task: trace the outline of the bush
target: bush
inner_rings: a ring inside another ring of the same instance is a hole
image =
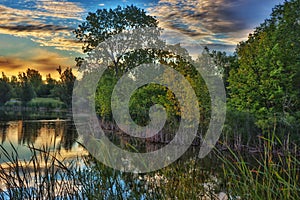
[[[27,103],[28,108],[29,107],[36,108],[40,108],[57,109],[66,108],[66,105],[62,102],[59,100],[51,98],[35,98],[33,99]]]

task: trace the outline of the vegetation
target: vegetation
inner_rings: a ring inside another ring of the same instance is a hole
[[[58,152],[52,152],[50,147],[45,147],[41,149],[37,149],[33,146],[29,146],[32,156],[30,160],[20,160],[18,151],[12,146],[14,150],[10,155],[4,148],[0,147],[0,155],[9,161],[5,164],[0,165],[0,179],[7,184],[0,193],[0,199],[177,199],[204,199],[208,198],[212,199],[216,199],[220,190],[220,181],[213,175],[197,167],[201,163],[196,163],[194,159],[189,159],[178,161],[167,168],[159,171],[147,174],[139,174],[123,173],[112,169],[99,162],[90,156],[74,159],[76,160],[58,160],[60,156]]]
[[[275,7],[270,19],[267,20],[258,27],[256,29],[253,34],[250,34],[248,40],[239,44],[237,48],[238,67],[231,69],[230,74],[228,79],[229,83],[229,104],[235,109],[239,111],[246,111],[254,115],[257,119],[256,123],[258,127],[265,129],[272,128],[272,123],[267,123],[273,121],[274,117],[287,128],[287,124],[295,125],[295,118],[298,114],[300,106],[299,101],[300,96],[299,85],[300,60],[299,59],[300,51],[299,44],[300,46],[299,33],[300,28],[299,17],[299,1],[291,1]]]
[[[254,33],[249,34],[248,40],[238,44],[234,55],[228,57],[225,52],[207,51],[218,65],[223,75],[224,82],[227,87],[227,101],[228,111],[223,142],[228,144],[228,139],[231,138],[231,146],[240,147],[244,145],[258,146],[262,147],[263,141],[260,140],[260,136],[267,137],[268,133],[276,126],[276,136],[280,138],[285,144],[292,142],[299,143],[299,113],[300,109],[299,105],[300,93],[299,87],[300,69],[300,62],[299,58],[300,52],[299,43],[300,45],[299,34],[300,29],[299,16],[300,1],[296,0],[292,0],[279,5],[274,8],[270,18],[255,29]]]
[[[35,98],[33,99],[27,103],[27,106],[30,107],[43,108],[54,109],[58,109],[65,108],[66,104],[65,104],[59,100],[51,98]]]
[[[133,35],[132,38],[126,38],[126,41],[130,43],[130,47],[139,46],[143,43],[151,43],[164,44],[164,41],[157,38],[160,34],[160,30],[157,26],[158,22],[155,18],[146,14],[145,11],[133,6],[128,6],[123,8],[119,7],[110,10],[102,9],[98,10],[94,13],[89,13],[85,21],[75,31],[76,36],[80,41],[84,43],[83,51],[88,56],[85,58],[77,58],[79,69],[83,74],[83,78],[88,77],[97,70],[89,65],[89,61],[96,61],[102,64],[107,68],[99,81],[96,95],[89,98],[95,98],[96,106],[96,111],[100,119],[104,121],[113,123],[111,107],[111,96],[115,85],[122,75],[140,64],[159,63],[167,65],[180,72],[190,83],[199,99],[199,109],[201,113],[201,126],[204,130],[208,123],[209,115],[210,101],[207,88],[201,76],[186,59],[177,55],[170,51],[166,50],[152,49],[148,48],[129,51],[125,51],[128,47],[120,45],[115,46],[116,41],[109,43],[104,47],[94,48],[105,40],[117,34],[139,28],[152,28],[158,32],[150,36],[145,36],[139,40],[137,36]],[[163,105],[166,109],[168,115],[167,128],[169,130],[176,129],[181,118],[180,113],[180,106],[173,92],[166,87],[155,84],[149,84],[138,89],[131,98],[130,103],[130,115],[137,124],[146,125],[149,121],[148,111],[152,105],[157,104]],[[181,50],[187,54],[185,49],[181,48],[179,44],[168,48],[178,50]],[[180,82],[176,82],[172,79],[172,84],[180,86]],[[85,90],[90,90],[88,82]],[[165,79],[171,79],[166,74]],[[135,69],[136,74],[140,73]],[[104,64],[103,59],[107,59]],[[124,41],[119,38],[116,40]],[[100,54],[102,59],[98,58]]]
[[[2,105],[7,101],[9,100],[11,96],[10,87],[8,83],[7,77],[2,73],[2,78],[0,78],[0,105]]]
[[[43,80],[42,77],[38,71],[33,69],[29,69],[25,72],[19,73],[18,78],[15,76],[13,76],[9,79],[2,71],[2,78],[0,78],[0,86],[1,90],[0,95],[0,106],[3,105],[7,108],[19,106],[19,101],[22,101],[22,106],[27,107],[42,107],[50,109],[58,108],[71,107],[71,102],[73,86],[76,78],[73,74],[71,68],[66,68],[63,72],[60,65],[57,70],[60,76],[60,80],[54,80],[49,73],[46,77],[46,80]]]
[[[234,152],[231,148],[229,155],[220,154],[219,157],[223,162],[224,177],[226,178],[227,193],[233,196],[238,196],[242,199],[289,199],[300,199],[299,179],[300,171],[299,166],[300,162],[297,147],[290,151],[280,152],[276,152],[278,144],[283,145],[281,141],[273,135],[272,139],[262,138],[264,142],[264,147],[263,152],[257,154],[253,154],[250,158],[240,153]]]

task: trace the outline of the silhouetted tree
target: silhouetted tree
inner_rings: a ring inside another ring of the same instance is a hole
[[[19,73],[19,78],[21,86],[21,93],[20,97],[23,104],[25,104],[35,97],[36,95],[33,87],[25,73]]]
[[[83,42],[83,46],[82,48],[84,53],[88,53],[95,49],[99,44],[105,41],[109,38],[115,35],[136,29],[150,27],[157,28],[158,21],[154,17],[147,15],[144,10],[132,5],[123,8],[120,6],[114,9],[99,9],[94,13],[89,13],[86,19],[74,32],[76,34],[76,38]],[[136,51],[126,55],[124,55],[125,51],[123,51],[125,46],[128,48],[131,47],[126,42],[130,43],[135,42],[135,46],[139,45],[144,42],[140,35],[140,37],[136,37],[134,41],[132,38],[126,40],[121,38],[113,42],[106,44],[107,46],[98,49],[96,54],[105,60],[109,60],[112,63],[110,67],[114,68],[116,74],[118,75],[121,70],[124,69],[124,63],[127,61],[133,61],[138,62],[142,58],[147,58],[147,53],[149,56],[149,51]],[[75,60],[80,70],[86,70],[82,64],[85,60],[82,58],[76,58]],[[127,66],[133,66],[132,63],[127,63]],[[120,44],[122,44],[120,49]]]
[[[59,99],[63,102],[69,107],[71,107],[72,101],[72,95],[74,83],[76,79],[72,71],[72,68],[66,68],[63,72],[60,65],[57,70],[60,76],[60,80],[56,86],[52,91],[52,94],[55,96],[59,97]],[[54,84],[53,80],[49,79],[47,80],[50,81]]]
[[[3,72],[2,73],[2,78],[0,78],[0,105],[2,105],[6,103],[11,97],[11,89],[9,84],[9,80]]]
[[[43,88],[41,88],[43,84],[42,76],[41,75],[37,70],[31,69],[28,68],[26,72],[26,75],[28,80],[32,86],[34,91],[36,95],[36,96],[40,97],[42,95],[41,92],[43,91],[39,91]]]

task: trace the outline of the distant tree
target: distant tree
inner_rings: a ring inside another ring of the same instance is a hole
[[[48,74],[46,77],[46,83],[48,94],[51,95],[51,90],[53,90],[53,89],[58,83],[56,80],[51,77],[51,74]]]
[[[59,84],[55,84],[55,81],[50,78],[50,76],[48,80],[50,84],[54,84],[56,85],[52,90],[52,95],[55,96],[59,97],[59,99],[63,102],[69,107],[71,107],[72,101],[72,95],[74,83],[76,79],[72,71],[72,68],[66,68],[63,72],[61,66],[59,66],[57,70],[60,76],[60,79],[58,83]]]
[[[2,72],[2,78],[0,78],[0,106],[6,103],[11,97],[11,88],[9,84],[9,80],[6,75]]]
[[[20,99],[21,89],[22,91],[20,83],[18,80],[17,76],[11,76],[10,80],[11,92],[12,98],[15,98]]]
[[[229,55],[224,52],[214,50],[210,51],[206,46],[204,50],[205,52],[203,53],[206,53],[212,57],[215,69],[222,77],[225,87],[226,88],[228,94],[228,89],[229,83],[228,81],[230,70],[238,68],[238,57],[236,53],[232,55]]]
[[[51,77],[51,74],[47,74],[46,77],[46,82],[45,80],[41,86],[40,84],[39,92],[39,96],[42,97],[54,97],[51,92],[56,86],[58,84],[56,80]]]
[[[19,73],[19,77],[21,88],[21,92],[20,96],[21,100],[24,105],[36,96],[34,89],[31,83],[28,79],[28,78],[25,73]]]
[[[28,68],[26,72],[26,75],[28,80],[32,86],[36,95],[39,97],[42,95],[42,91],[39,91],[43,88],[41,88],[43,84],[42,76],[37,70],[31,69]]]

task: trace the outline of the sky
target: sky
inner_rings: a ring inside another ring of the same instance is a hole
[[[4,72],[7,76],[16,75],[20,72],[24,72],[27,68],[36,69],[45,77],[46,74],[51,73],[52,77],[58,77],[56,69],[60,64],[63,68],[75,66],[75,57],[83,56],[81,45],[76,39],[73,30],[79,26],[84,20],[89,12],[94,12],[98,9],[109,8],[114,8],[118,5],[124,6],[129,5],[134,5],[143,9],[149,14],[156,17],[159,22],[159,26],[163,28],[167,34],[178,32],[203,46],[207,46],[211,49],[223,51],[230,53],[234,51],[236,44],[247,39],[248,34],[250,33],[271,14],[272,8],[276,5],[284,2],[284,0],[118,0],[57,0],[53,1],[45,0],[0,0],[0,72]],[[175,40],[180,42],[180,38]]]

